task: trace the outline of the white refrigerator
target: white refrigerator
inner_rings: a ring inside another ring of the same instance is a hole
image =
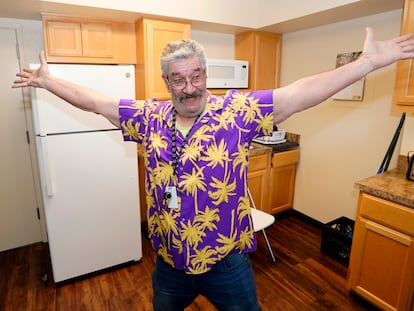
[[[54,282],[59,282],[121,264],[140,260],[142,256],[142,246],[139,209],[138,176],[136,144],[122,141],[122,132],[101,116],[75,108],[43,89],[32,88],[32,108],[36,139],[36,145],[40,176],[42,196]],[[51,74],[60,78],[95,89],[108,95],[120,98],[135,98],[134,67],[130,65],[82,65],[50,64],[49,69]],[[40,65],[29,65],[34,69]]]

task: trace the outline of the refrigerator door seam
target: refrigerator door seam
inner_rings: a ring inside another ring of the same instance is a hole
[[[44,170],[46,191],[48,196],[51,197],[54,195],[54,190],[53,185],[50,168],[49,161],[48,153],[47,138],[43,137],[40,141],[42,156]]]

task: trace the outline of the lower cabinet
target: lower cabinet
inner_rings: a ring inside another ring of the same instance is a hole
[[[361,192],[359,197],[358,212],[355,224],[348,276],[348,287],[352,291],[383,310],[393,310],[410,311],[414,310],[414,210],[404,206]]]
[[[250,191],[257,209],[263,210],[268,212],[268,197],[269,175],[269,169],[271,156],[271,152],[262,154],[249,157],[248,182]]]
[[[299,149],[295,149],[277,153],[273,153],[269,175],[269,185],[266,190],[268,194],[269,200],[268,212],[272,214],[276,214],[287,210],[293,208],[293,204],[296,173],[296,167],[299,160]]]
[[[248,178],[249,186],[251,192],[257,208],[273,215],[284,211],[293,208],[293,203],[295,183],[296,173],[296,168],[299,158],[299,149],[284,151],[271,154],[267,153],[250,157]]]

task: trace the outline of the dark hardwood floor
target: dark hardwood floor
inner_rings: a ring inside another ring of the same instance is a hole
[[[113,311],[152,310],[151,303],[152,294],[151,277],[155,257],[148,240],[144,237],[143,246],[143,257],[140,262],[126,265],[88,276],[88,277],[55,285],[50,277],[51,273],[48,256],[47,244],[41,243],[0,253],[0,310],[5,311],[92,311]],[[251,257],[256,276],[258,295],[263,311],[272,310],[376,310],[346,290],[346,267],[333,259],[320,252],[321,228],[305,221],[295,214],[289,213],[280,218],[267,232],[278,261],[273,263],[267,251],[262,234],[258,234],[259,248]],[[201,310],[205,311],[216,310],[204,297],[199,297],[186,311]],[[45,275],[50,276],[46,281]]]

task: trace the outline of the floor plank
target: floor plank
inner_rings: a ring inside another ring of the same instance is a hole
[[[148,311],[152,310],[151,301],[152,297],[151,276],[155,260],[149,241],[145,238],[143,242],[143,259],[137,263],[125,265],[56,285],[52,282],[47,244],[40,243],[0,253],[0,310],[5,311],[110,311],[127,310]],[[371,306],[346,291],[346,266],[320,252],[321,228],[309,223],[294,214],[289,213],[279,219],[267,232],[269,238],[277,258],[276,263],[272,262],[262,235],[258,234],[259,247],[255,253],[250,254],[256,279],[259,300],[264,311],[314,310],[320,311],[329,310],[376,310]],[[217,310],[204,297],[198,297],[186,311],[210,311]]]

